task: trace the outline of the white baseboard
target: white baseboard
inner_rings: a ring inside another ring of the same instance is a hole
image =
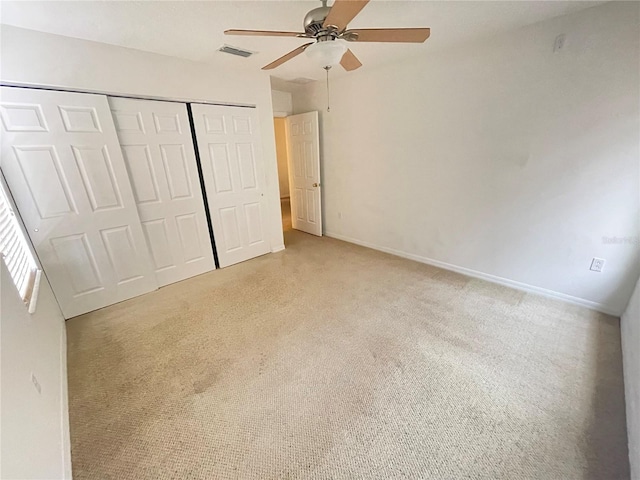
[[[272,247],[271,252],[274,253],[279,252],[285,250],[285,245],[283,244],[280,245]]]
[[[620,317],[622,312],[612,306],[553,291],[490,274],[429,258],[374,244],[325,230],[324,235],[333,238],[362,246],[394,255],[441,268],[516,289],[529,293],[533,293],[550,298],[561,300],[568,303],[581,306],[610,315]]]
[[[65,480],[72,480],[71,446],[69,416],[68,385],[67,358],[67,342],[65,321],[61,317],[62,326],[60,338],[60,350],[61,400],[60,405],[61,409],[60,413],[61,421],[63,460],[62,458],[63,470],[62,474]]]

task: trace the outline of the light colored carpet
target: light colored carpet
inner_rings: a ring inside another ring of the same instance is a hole
[[[389,479],[412,478],[453,479],[620,479],[629,478],[618,319],[502,287],[334,240],[291,231],[286,234],[287,250],[162,288],[158,291],[69,321],[67,325],[73,470],[75,479]]]

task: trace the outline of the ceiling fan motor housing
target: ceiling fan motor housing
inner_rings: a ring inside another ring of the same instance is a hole
[[[310,35],[314,36],[326,30],[323,26],[324,21],[328,15],[331,8],[329,7],[318,7],[308,12],[305,17],[303,23],[305,32]]]

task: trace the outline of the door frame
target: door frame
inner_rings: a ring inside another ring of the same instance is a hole
[[[34,84],[30,83],[1,81],[0,87],[12,87],[28,89],[45,90],[62,92],[77,93],[105,95],[112,97],[117,97],[144,100],[164,101],[178,103],[184,103],[188,104],[193,103],[250,108],[257,108],[256,104],[226,102],[217,102],[191,98],[169,97],[162,97],[150,95],[130,94],[124,94],[120,92],[113,92],[106,90],[83,89],[73,88],[66,88],[53,85]]]

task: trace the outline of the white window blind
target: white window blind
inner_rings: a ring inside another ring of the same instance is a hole
[[[15,285],[21,297],[31,313],[35,312],[36,301],[41,271],[22,230],[3,181],[0,181],[0,252],[9,271]]]

